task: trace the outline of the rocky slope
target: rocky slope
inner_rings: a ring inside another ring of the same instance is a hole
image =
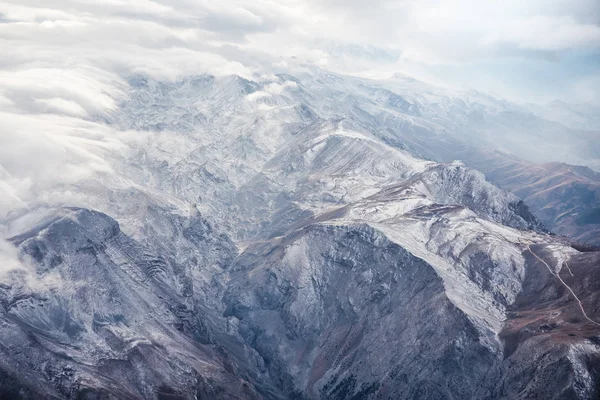
[[[32,229],[8,240],[20,249],[25,268],[10,272],[10,277],[2,286],[2,373],[9,378],[0,380],[0,391],[11,398],[135,398],[188,397],[196,393],[213,398],[261,398],[256,391],[233,366],[228,356],[212,343],[203,303],[194,294],[194,265],[180,265],[165,252],[157,252],[141,245],[121,232],[118,223],[106,215],[82,209],[66,209],[52,212]],[[186,236],[196,239],[203,232],[192,223]]]

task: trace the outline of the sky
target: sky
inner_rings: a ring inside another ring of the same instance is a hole
[[[600,2],[596,0],[369,0],[225,0],[221,1],[189,0],[45,0],[0,1],[1,84],[0,105],[13,103],[37,110],[59,109],[72,114],[82,115],[108,105],[109,99],[102,97],[99,105],[88,97],[100,89],[110,98],[120,88],[114,83],[131,73],[145,73],[165,80],[197,73],[252,75],[267,69],[307,63],[340,72],[377,78],[402,73],[439,85],[462,89],[472,88],[492,92],[512,100],[541,102],[559,99],[577,103],[600,102]],[[68,88],[65,82],[78,82],[77,88]],[[46,87],[38,87],[37,79],[43,79]]]

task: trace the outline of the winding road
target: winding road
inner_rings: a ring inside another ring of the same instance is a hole
[[[562,284],[566,287],[576,300],[578,303],[582,313],[585,318],[590,322],[596,325],[600,326],[600,323],[597,322],[589,318],[585,311],[582,303],[575,293],[564,281],[560,276],[560,274],[553,271],[551,267],[531,249],[529,244],[527,247],[529,251],[534,257],[545,265],[551,274],[558,278]],[[573,277],[573,275],[569,267],[569,271]]]

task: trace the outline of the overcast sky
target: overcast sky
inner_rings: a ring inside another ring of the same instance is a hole
[[[192,0],[18,0],[0,2],[1,84],[14,92],[0,96],[0,105],[15,101],[15,92],[26,86],[38,95],[17,97],[16,101],[38,109],[59,108],[80,115],[108,105],[109,97],[99,103],[87,97],[99,89],[116,90],[113,80],[133,72],[141,72],[164,78],[204,72],[249,75],[270,64],[282,66],[291,63],[313,63],[336,71],[377,77],[399,72],[446,86],[487,90],[512,99],[544,101],[559,98],[575,102],[599,102],[600,74],[600,0],[369,0],[228,0],[214,1]],[[60,94],[60,88],[78,92],[69,94],[88,101],[82,104]],[[49,98],[39,97],[44,89],[55,94]],[[78,83],[77,88],[67,88],[64,81]],[[41,77],[46,88],[34,88]]]

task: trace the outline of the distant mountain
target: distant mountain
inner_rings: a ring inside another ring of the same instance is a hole
[[[557,233],[571,238],[576,242],[600,247],[600,174],[582,166],[574,166],[562,163],[533,164],[498,152],[482,150],[466,149],[460,157],[468,163],[484,172],[489,179],[503,188],[509,190],[524,200],[531,210],[548,228]]]
[[[538,105],[534,104],[528,105],[529,109],[535,114],[548,120],[562,123],[564,125],[577,129],[592,130],[596,131],[600,130],[600,106],[592,104],[571,104],[560,100],[556,100],[545,105]]]

